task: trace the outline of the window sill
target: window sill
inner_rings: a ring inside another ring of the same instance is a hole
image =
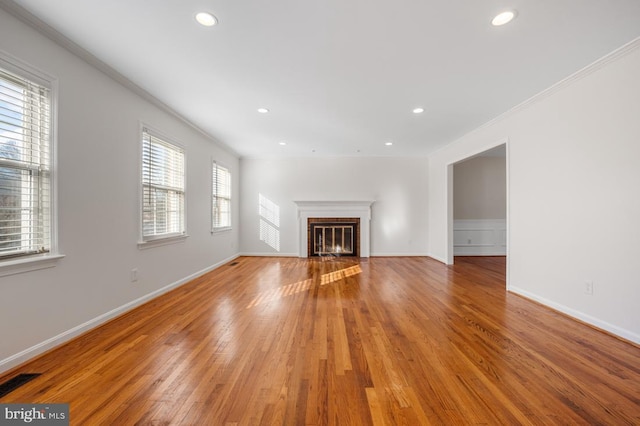
[[[215,228],[211,230],[211,233],[214,234],[218,233],[227,232],[232,230],[232,227],[222,227],[220,228]]]
[[[0,262],[0,277],[18,274],[38,270],[55,267],[60,259],[64,258],[66,256],[59,254],[44,254],[40,255],[37,255],[4,261]]]
[[[152,240],[138,242],[138,249],[147,249],[167,245],[181,243],[185,241],[190,235],[185,234],[180,235],[172,236],[164,238],[160,238]]]

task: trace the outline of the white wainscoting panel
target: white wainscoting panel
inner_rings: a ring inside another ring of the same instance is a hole
[[[475,220],[454,220],[454,255],[463,256],[483,256],[506,255],[506,220],[502,219],[479,219]]]

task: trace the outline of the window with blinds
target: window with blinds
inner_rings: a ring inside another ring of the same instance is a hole
[[[51,170],[51,88],[0,67],[0,260],[51,252],[52,219],[51,198],[52,175]]]
[[[214,160],[212,170],[212,230],[217,231],[231,227],[231,175],[228,169],[220,165]]]
[[[145,127],[142,133],[142,235],[143,242],[181,235],[185,235],[185,158],[183,149],[165,140]]]

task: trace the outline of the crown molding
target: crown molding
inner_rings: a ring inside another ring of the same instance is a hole
[[[640,36],[609,53],[597,60],[559,81],[548,88],[540,92],[528,99],[513,107],[494,119],[486,123],[478,128],[483,128],[503,119],[507,116],[526,108],[532,104],[536,103],[552,95],[566,87],[590,75],[608,65],[627,55],[640,47]]]
[[[203,136],[210,140],[224,150],[238,158],[241,156],[231,147],[217,139],[147,91],[130,80],[103,61],[45,22],[23,7],[19,5],[12,0],[0,0],[0,9],[4,10],[11,15],[34,29],[109,77],[118,83],[152,104],[180,121]]]
[[[469,135],[504,120],[518,112],[522,111],[532,105],[537,103],[582,79],[583,79],[608,65],[628,55],[640,47],[640,37],[638,37],[593,62],[536,94],[476,128],[466,133],[462,136],[449,143],[444,144],[430,153],[429,156],[439,152],[455,144],[460,142]]]

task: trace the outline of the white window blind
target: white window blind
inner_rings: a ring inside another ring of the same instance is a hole
[[[218,230],[231,227],[231,175],[228,169],[213,161],[212,184],[212,230]]]
[[[0,259],[46,253],[51,250],[51,96],[49,88],[14,73],[0,68]]]
[[[145,241],[185,234],[185,180],[184,151],[179,147],[162,139],[145,128],[142,135],[142,236]]]

